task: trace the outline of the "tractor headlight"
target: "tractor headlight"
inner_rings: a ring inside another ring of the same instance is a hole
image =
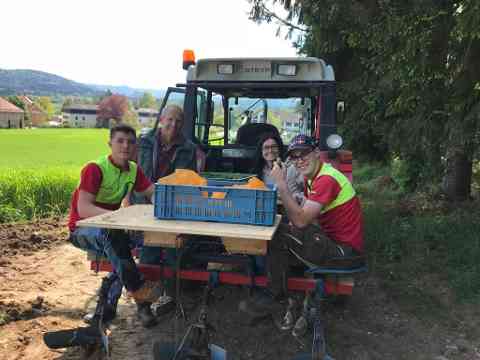
[[[341,136],[337,134],[332,134],[328,136],[326,140],[326,143],[329,149],[333,150],[337,150],[338,149],[343,145],[343,140]]]

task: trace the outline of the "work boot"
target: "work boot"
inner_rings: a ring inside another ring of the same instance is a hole
[[[294,326],[296,321],[295,320],[297,309],[296,310],[296,305],[297,305],[294,299],[290,298],[289,297],[287,308],[284,314],[280,313],[278,318],[274,314],[274,322],[278,329],[282,331],[284,331],[291,330]]]
[[[309,327],[308,321],[305,315],[306,314],[302,314],[295,323],[295,324],[292,331],[292,335],[298,338],[300,338],[306,335],[308,331]]]
[[[102,321],[104,324],[109,323],[115,319],[116,315],[116,310],[111,306],[107,305],[104,307]],[[86,314],[83,318],[84,322],[88,324],[93,324],[95,319],[95,312],[91,312]]]
[[[162,295],[163,291],[163,285],[159,282],[153,282],[147,280],[139,289],[130,293],[130,294],[138,304],[147,302],[152,303],[156,301]]]
[[[160,297],[156,303],[154,305],[154,310],[155,314],[157,317],[165,315],[175,310],[176,306],[176,304],[175,300],[171,297],[165,294],[164,295]]]
[[[157,324],[157,320],[153,313],[152,312],[151,307],[151,303],[149,302],[145,302],[141,303],[137,303],[137,315],[143,327],[148,328],[149,328],[156,325]]]
[[[296,321],[292,331],[292,335],[298,338],[305,336],[310,328],[312,321],[312,315],[315,310],[311,303],[311,295],[309,291],[305,296],[303,303],[303,306],[301,315]]]

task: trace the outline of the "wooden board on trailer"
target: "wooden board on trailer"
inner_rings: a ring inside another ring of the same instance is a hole
[[[265,255],[267,252],[267,243],[265,240],[261,240],[226,237],[221,238],[227,252],[236,254]],[[170,248],[181,247],[183,244],[183,240],[177,237],[177,234],[171,233],[162,233],[149,231],[144,233],[144,245],[151,246],[157,246]]]
[[[244,254],[261,255],[267,254],[267,241],[271,240],[281,220],[281,216],[277,215],[274,226],[263,226],[197,221],[165,220],[160,220],[153,217],[153,205],[135,205],[126,208],[122,208],[113,212],[82,220],[77,223],[78,226],[86,226],[102,228],[144,231],[144,244],[150,246],[173,247],[182,246],[181,240],[176,239],[178,234],[189,234],[213,236],[220,236],[228,252]]]

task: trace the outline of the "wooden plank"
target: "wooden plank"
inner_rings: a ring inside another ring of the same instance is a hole
[[[148,231],[144,233],[144,245],[151,246],[155,246],[173,248],[180,247],[183,245],[183,241],[180,239],[177,240],[177,234],[171,233],[162,233],[156,232]]]
[[[224,237],[222,240],[227,252],[238,254],[265,255],[267,251],[267,242],[264,240],[260,240]],[[177,235],[170,233],[146,232],[144,234],[144,245],[150,246],[154,246],[171,248],[180,247],[183,245],[183,241],[180,239],[177,240]],[[178,245],[175,243],[178,242]]]
[[[263,255],[267,254],[267,242],[263,240],[243,239],[239,238],[223,237],[222,240],[227,252],[238,254]]]
[[[86,219],[77,222],[77,226],[132,230],[170,233],[179,234],[192,234],[199,235],[220,236],[245,239],[266,240],[271,240],[281,220],[281,215],[277,215],[274,226],[262,226],[213,222],[195,221],[165,220],[156,219],[153,215],[153,205],[134,205],[106,214],[100,215]]]

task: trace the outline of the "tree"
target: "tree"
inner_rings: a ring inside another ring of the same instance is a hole
[[[16,96],[8,96],[6,100],[18,107],[25,111],[25,104]]]
[[[140,124],[139,122],[138,115],[134,110],[130,109],[129,109],[123,117],[122,121],[130,125],[135,128],[140,128]]]
[[[71,106],[74,102],[72,98],[70,97],[66,97],[62,105],[62,110]]]
[[[450,198],[463,199],[469,197],[472,168],[472,160],[480,146],[480,68],[478,64],[480,60],[480,2],[473,0],[438,0],[412,1],[394,0],[387,2],[371,0],[367,1],[307,0],[293,2],[289,0],[251,0],[252,6],[251,17],[257,21],[271,21],[276,18],[266,5],[281,3],[290,13],[280,25],[305,29],[297,36],[295,44],[301,53],[324,58],[336,68],[339,95],[347,101],[349,111],[346,115],[343,127],[354,149],[371,155],[377,148],[408,161],[411,188],[428,181],[438,180],[446,167],[445,189]]]
[[[103,99],[98,105],[97,119],[98,127],[108,127],[111,119],[117,122],[122,121],[124,116],[127,112],[129,108],[129,103],[127,97],[121,95],[115,94],[110,96]]]
[[[49,96],[41,96],[37,98],[36,102],[39,107],[47,114],[47,119],[50,119],[55,113],[55,108]]]
[[[148,92],[144,92],[142,96],[139,100],[139,104],[138,104],[140,108],[155,108],[157,107],[157,103],[155,98],[152,93]]]

